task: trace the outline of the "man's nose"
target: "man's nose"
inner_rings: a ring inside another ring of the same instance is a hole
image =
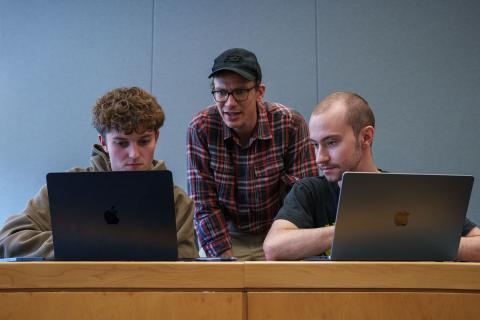
[[[139,153],[138,146],[135,144],[131,144],[130,148],[129,149],[129,157],[134,159],[138,157]]]
[[[319,164],[327,163],[329,160],[329,155],[327,151],[323,148],[320,146],[319,146],[316,151],[316,163]]]
[[[237,104],[237,102],[233,96],[233,93],[229,93],[226,102],[225,100],[225,105],[227,105],[228,106]]]

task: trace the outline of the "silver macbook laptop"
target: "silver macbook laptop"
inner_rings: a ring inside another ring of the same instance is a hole
[[[48,173],[47,178],[55,260],[177,260],[176,223],[173,190],[172,174],[168,171],[143,171],[141,172],[88,172]]]
[[[335,231],[330,260],[349,260],[446,261],[455,260],[474,180],[472,176],[413,174],[381,173],[360,173],[344,172],[337,213]]]

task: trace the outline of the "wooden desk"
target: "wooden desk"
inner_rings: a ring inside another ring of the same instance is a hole
[[[184,262],[77,262],[24,262],[20,263],[0,263],[0,319],[232,319],[471,319],[477,318],[480,311],[480,263],[440,263],[336,262],[208,262],[204,263]]]
[[[244,267],[243,263],[209,263],[177,262],[173,263],[161,262],[114,262],[21,262],[21,263],[0,263],[0,319],[31,319],[39,320],[66,319],[70,320],[85,319],[244,319],[244,308],[243,275]]]
[[[478,319],[480,312],[480,264],[474,263],[382,262],[290,262],[258,263],[250,262],[245,265],[245,284],[248,294],[248,319],[429,319]]]

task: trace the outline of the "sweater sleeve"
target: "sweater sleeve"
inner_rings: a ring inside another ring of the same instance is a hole
[[[195,239],[193,223],[194,206],[193,202],[180,187],[174,186],[174,194],[176,218],[177,237],[178,253],[178,258],[194,258],[198,257],[198,251],[195,243]]]
[[[43,186],[37,194],[28,203],[26,208],[22,213],[9,217],[0,231],[0,254],[4,257],[27,257],[40,256],[50,260],[54,258],[50,218],[50,210],[49,208],[47,186]]]

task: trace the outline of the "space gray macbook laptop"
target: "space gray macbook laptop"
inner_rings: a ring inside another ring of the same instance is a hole
[[[143,171],[139,172],[80,172],[48,173],[47,178],[55,260],[78,260],[95,261],[127,260],[136,261],[177,260],[176,223],[173,190],[172,174],[168,171]]]
[[[361,173],[347,172],[343,174],[342,185],[338,206],[333,244],[330,259],[335,260],[430,261],[450,261],[456,259],[460,239],[474,180],[472,176],[382,173]]]

